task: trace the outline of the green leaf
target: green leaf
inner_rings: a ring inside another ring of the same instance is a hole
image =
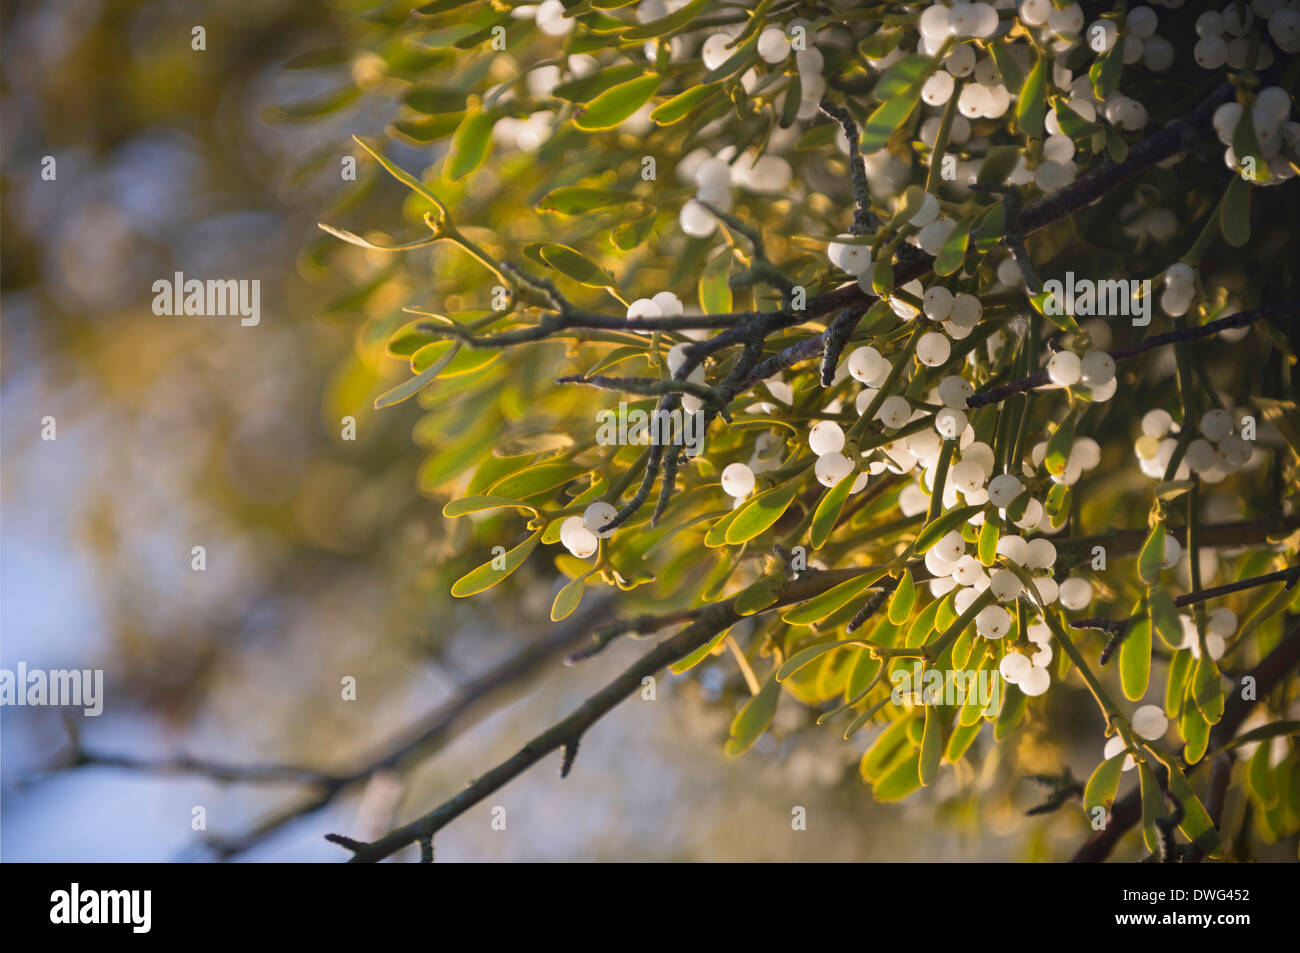
[[[637,203],[627,207],[627,220],[614,227],[611,231],[611,240],[616,247],[623,251],[629,251],[641,244],[649,236],[656,219],[656,211],[653,206]]]
[[[585,468],[568,463],[542,463],[521,470],[498,481],[488,488],[490,495],[515,499],[524,499],[561,486],[587,472]]]
[[[1099,55],[1089,70],[1089,77],[1092,84],[1095,97],[1100,100],[1105,100],[1116,86],[1123,67],[1123,42],[1118,42],[1111,49]]]
[[[1251,231],[1250,215],[1252,186],[1239,176],[1233,176],[1224,196],[1221,209],[1220,220],[1221,231],[1226,242],[1233,247],[1242,247],[1249,242]]]
[[[1123,764],[1128,754],[1126,750],[1100,763],[1089,779],[1085,787],[1083,798],[1084,809],[1090,816],[1096,807],[1103,807],[1108,815],[1115,798],[1122,773]]]
[[[721,87],[717,85],[698,85],[690,88],[660,104],[651,112],[650,117],[653,121],[662,126],[671,125],[684,119],[698,107],[721,92]]]
[[[1145,762],[1138,762],[1143,834],[1147,848],[1151,853],[1159,855],[1160,847],[1158,831],[1154,821],[1165,814],[1165,808],[1163,794],[1152,771]]]
[[[1270,744],[1260,744],[1250,758],[1247,766],[1246,775],[1247,788],[1258,805],[1267,811],[1279,805],[1279,792],[1275,775],[1271,768]]]
[[[1182,700],[1187,677],[1190,670],[1193,657],[1190,649],[1179,649],[1172,654],[1168,667],[1164,707],[1167,715],[1171,718],[1178,718],[1182,709]]]
[[[394,405],[409,398],[434,381],[445,365],[436,364],[421,373],[407,380],[376,398],[374,408],[378,410]],[[449,364],[455,353],[454,349],[444,356],[445,362]]]
[[[581,130],[590,132],[612,128],[620,124],[648,102],[657,90],[662,79],[658,74],[650,73],[606,90],[589,102],[575,118],[573,123]]]
[[[493,457],[506,458],[535,455],[565,449],[573,445],[573,438],[563,433],[554,432],[528,435],[506,441],[493,448]]]
[[[767,729],[774,715],[781,692],[780,686],[773,672],[767,679],[758,693],[752,696],[740,710],[731,724],[730,737],[725,747],[725,754],[730,757],[737,757],[748,751]]]
[[[636,195],[629,192],[616,190],[576,187],[560,187],[548,192],[537,204],[538,211],[550,211],[571,216],[584,214],[593,211],[607,208],[624,206],[637,200]]]
[[[940,713],[938,706],[930,705],[925,708],[923,737],[918,765],[918,773],[919,781],[922,786],[928,786],[934,779],[941,761],[945,745],[945,720]]]
[[[1014,57],[1010,54],[1008,45],[1001,42],[990,42],[989,48],[1002,81],[1002,85],[1013,95],[1019,95],[1024,81],[1024,75]]]
[[[362,139],[354,134],[353,139],[368,153],[392,176],[414,192],[430,202],[445,216],[448,212],[445,204],[424,186],[420,181],[388,159]]]
[[[333,113],[348,106],[357,99],[361,91],[357,86],[350,84],[339,88],[317,99],[289,104],[268,107],[261,112],[262,119],[271,124],[309,121]]]
[[[751,615],[771,605],[779,599],[784,589],[784,580],[771,577],[764,577],[757,580],[737,595],[733,605],[737,613],[741,615]]]
[[[735,520],[727,527],[725,537],[728,544],[735,545],[748,541],[770,528],[784,513],[798,493],[799,481],[793,480],[759,494],[740,507]]]
[[[1021,722],[1028,707],[1028,697],[1018,687],[1006,684],[1003,689],[1003,704],[994,721],[994,740],[1000,742],[1009,736]]]
[[[986,187],[993,187],[1002,185],[1014,170],[1022,154],[1021,147],[1013,145],[994,146],[988,150],[977,176],[977,184]]]
[[[1192,682],[1193,700],[1207,722],[1212,725],[1220,722],[1224,709],[1224,697],[1220,674],[1217,663],[1203,654],[1192,673]]]
[[[868,591],[885,575],[887,570],[882,569],[846,581],[833,587],[813,598],[805,601],[786,611],[781,618],[788,624],[804,626],[811,625],[824,620]]]
[[[897,585],[888,603],[887,614],[891,623],[900,626],[907,622],[916,601],[916,589],[909,570],[904,569]]]
[[[1166,765],[1169,770],[1169,788],[1172,795],[1181,801],[1184,813],[1182,821],[1179,825],[1179,830],[1208,856],[1214,858],[1221,857],[1223,850],[1222,840],[1202,802],[1192,789],[1181,769],[1174,762],[1166,761]]]
[[[915,719],[908,717],[903,717],[888,725],[864,753],[859,765],[859,772],[864,781],[872,783],[881,779],[895,759],[903,745],[907,744],[910,723]],[[916,775],[915,761],[912,775]],[[915,783],[919,787],[919,776]]]
[[[730,632],[730,627],[718,633],[708,642],[668,667],[673,674],[682,674],[697,665],[710,655],[723,641]]]
[[[486,159],[491,143],[491,134],[497,117],[493,111],[479,109],[468,111],[452,138],[447,167],[447,175],[453,182],[460,179],[476,170]]]
[[[541,539],[540,529],[513,549],[504,554],[503,569],[497,569],[494,564],[498,561],[495,557],[459,579],[452,585],[451,594],[459,598],[470,596],[489,589],[513,573],[527,558]]]
[[[1245,732],[1219,748],[1219,751],[1226,751],[1244,744],[1251,743],[1282,736],[1300,735],[1300,721],[1277,721]],[[1261,744],[1261,748],[1267,747]]]
[[[1270,178],[1263,150],[1254,125],[1252,108],[1245,108],[1241,112],[1234,134],[1232,146],[1240,165],[1250,159],[1253,163],[1254,169],[1251,181],[1265,182]]]
[[[482,495],[466,497],[448,502],[443,508],[442,513],[445,518],[457,518],[468,514],[503,508],[515,508],[536,512],[535,508],[518,500],[499,496]]]
[[[924,609],[920,612],[908,630],[903,644],[910,648],[919,647],[927,643],[931,634],[935,631],[936,621],[940,609],[945,603],[946,599],[938,599],[933,601]]]
[[[1165,537],[1164,525],[1162,521],[1157,521],[1152,527],[1148,536],[1139,552],[1138,561],[1138,569],[1140,578],[1148,584],[1153,583],[1158,577],[1164,563]]]
[[[1183,756],[1187,764],[1196,764],[1203,758],[1208,748],[1210,730],[1210,726],[1194,704],[1187,704],[1179,721],[1179,730],[1185,741]]]
[[[945,753],[945,759],[954,764],[961,760],[982,729],[985,722],[977,718],[968,724],[959,724],[950,736]]]
[[[944,276],[957,273],[966,262],[966,245],[970,240],[970,231],[974,217],[964,215],[945,240],[935,260],[935,273]]]
[[[726,314],[731,312],[733,305],[732,293],[729,282],[731,268],[732,256],[729,250],[721,254],[705,267],[700,276],[698,287],[698,294],[701,307],[706,314]]]
[[[1154,629],[1166,646],[1175,650],[1181,646],[1183,635],[1182,628],[1175,605],[1167,590],[1162,586],[1154,584],[1148,593],[1148,605],[1151,623]]]
[[[706,547],[713,548],[718,548],[726,545],[726,533],[727,529],[740,513],[740,506],[713,522],[706,534],[704,541]]]
[[[754,36],[739,45],[731,55],[721,64],[716,68],[706,73],[700,81],[703,86],[720,82],[730,77],[744,69],[754,56],[757,45],[757,37]]]
[[[973,224],[973,216],[964,216],[958,222],[942,245],[933,267],[936,274],[942,276],[949,276],[960,271],[965,261],[971,225]]]
[[[587,576],[583,575],[574,579],[564,586],[556,596],[549,616],[554,623],[566,618],[576,610],[581,602],[585,591]]]
[[[613,288],[616,284],[611,276],[580,252],[566,245],[552,243],[541,246],[538,253],[546,263],[571,279],[589,287],[604,288]]]
[[[690,24],[703,9],[708,0],[691,0],[691,2],[664,17],[624,30],[620,35],[620,42],[643,40],[660,37],[680,29]]]
[[[1133,622],[1128,633],[1120,647],[1120,656],[1119,660],[1121,684],[1125,697],[1132,701],[1139,701],[1146,692],[1149,682],[1152,642],[1151,624],[1149,618],[1145,617]]]
[[[782,665],[776,673],[776,681],[785,681],[803,668],[830,652],[842,647],[859,644],[861,640],[855,639],[819,643],[801,650],[790,656]]]
[[[820,549],[832,533],[842,511],[844,503],[858,475],[855,470],[837,482],[835,486],[826,491],[819,502],[814,514],[810,529],[810,541],[812,549]]]
[[[439,377],[451,378],[475,373],[501,358],[501,350],[464,348],[460,342],[442,340],[429,343],[416,350],[410,357],[410,365],[413,372],[420,373],[435,365],[439,367]]]
[[[553,97],[578,104],[587,103],[605,91],[644,74],[644,66],[637,63],[631,63],[606,67],[590,74],[561,83],[552,90]]]
[[[942,514],[922,529],[918,534],[913,549],[919,555],[924,554],[949,532],[960,527],[983,508],[978,505],[971,505],[952,509]]]
[[[1017,123],[1023,133],[1030,138],[1041,138],[1043,134],[1046,109],[1047,62],[1045,56],[1039,56],[1027,75],[1016,106],[1016,115]]]
[[[921,754],[920,750],[914,750],[911,754],[896,765],[878,782],[873,787],[873,796],[878,801],[887,803],[902,800],[919,788],[921,784],[919,769]]]
[[[982,565],[986,567],[992,567],[998,558],[996,550],[1000,535],[998,520],[986,519],[979,532],[977,543],[977,555]]]
[[[1064,473],[1068,463],[1069,455],[1074,443],[1075,435],[1075,416],[1070,413],[1054,430],[1048,441],[1044,463],[1049,474],[1058,476]]]
[[[884,148],[890,138],[909,116],[919,101],[921,87],[935,67],[934,61],[922,55],[910,54],[888,68],[876,85],[873,96],[881,104],[870,115],[863,129],[860,145],[861,151],[869,153]]]
[[[429,115],[463,112],[466,107],[466,96],[463,90],[450,87],[423,84],[410,87],[402,99],[406,105],[419,112]]]

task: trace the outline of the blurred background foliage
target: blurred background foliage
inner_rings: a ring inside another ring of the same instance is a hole
[[[327,210],[375,206],[375,220],[389,219],[402,191],[363,161],[356,189],[338,175],[352,133],[381,135],[397,102],[289,125],[268,122],[282,105],[326,95],[340,79],[283,67],[304,52],[369,42],[363,2],[41,2],[4,4],[0,205],[3,227],[3,585],[0,607],[3,667],[103,667],[108,701],[100,719],[75,718],[86,746],[146,758],[186,753],[238,763],[300,762],[326,769],[349,766],[545,630],[549,597],[455,604],[447,594],[449,570],[431,571],[452,527],[414,488],[422,455],[410,439],[421,410],[410,404],[375,413],[372,400],[407,372],[384,352],[385,334],[413,284],[351,303],[352,286],[391,272],[395,262],[320,257],[333,242],[315,228]],[[584,745],[584,768],[560,785],[551,772],[520,780],[499,800],[511,810],[511,834],[492,834],[484,807],[439,841],[439,859],[883,859],[920,852],[981,857],[1015,850],[1013,837],[968,841],[955,832],[905,834],[878,813],[853,777],[856,755],[842,745],[770,747],[766,760],[727,765],[717,754],[731,716],[715,706],[727,680],[720,669],[705,684],[661,688],[659,704],[620,709]],[[210,857],[205,838],[238,836],[297,795],[294,786],[252,786],[90,767],[26,783],[67,756],[67,731],[56,709],[5,708],[0,716],[4,860],[160,860]],[[325,830],[378,834],[391,817],[438,800],[601,684],[639,650],[631,644],[582,669],[564,670],[553,656],[548,679],[524,681],[525,695],[463,734],[396,788],[386,777],[240,857],[337,861]],[[262,322],[242,328],[236,318],[155,317],[151,284],[180,270],[188,277],[260,278]],[[809,807],[810,831],[790,833],[790,805]],[[359,678],[357,702],[339,701],[342,674]],[[356,442],[340,440],[340,417],[357,416]],[[207,572],[190,570],[192,546],[207,547]],[[193,806],[207,807],[208,832],[191,830]],[[40,441],[41,419],[56,417],[57,440]],[[206,27],[207,51],[191,50],[193,25]],[[55,156],[57,179],[41,181],[41,159]]]
[[[625,297],[675,289],[687,301],[720,243],[742,251],[744,239],[688,239],[677,230],[675,208],[689,192],[673,166],[703,141],[693,121],[647,143],[648,118],[590,138],[556,118],[556,135],[536,144],[516,125],[480,170],[452,182],[442,166],[456,128],[490,87],[509,82],[521,91],[500,101],[501,115],[521,121],[533,113],[526,68],[549,64],[563,47],[523,21],[487,9],[412,19],[410,2],[100,2],[9,3],[4,9],[3,126],[3,662],[105,668],[106,715],[80,723],[86,744],[145,757],[187,752],[231,761],[353,765],[477,674],[541,635],[566,565],[541,554],[485,598],[452,600],[450,582],[522,536],[522,517],[511,512],[445,521],[441,505],[545,454],[493,455],[505,442],[594,432],[594,410],[618,401],[552,380],[590,367],[615,347],[556,342],[510,353],[378,412],[373,402],[411,375],[389,341],[417,307],[467,320],[487,316],[494,279],[448,244],[397,256],[354,249],[317,230],[317,221],[400,242],[421,236],[425,203],[387,175],[348,138],[389,139],[385,154],[433,184],[466,235],[492,253],[542,264],[536,244],[563,241],[611,268]],[[576,770],[562,785],[546,770],[521,778],[492,800],[512,810],[509,834],[492,834],[484,804],[438,837],[439,859],[1062,859],[1088,831],[1078,811],[1026,819],[1043,794],[1024,774],[1092,771],[1101,749],[1092,702],[1080,692],[1055,692],[1008,744],[993,747],[906,804],[878,805],[857,775],[867,738],[812,727],[815,713],[788,703],[748,758],[721,759],[728,723],[749,690],[729,655],[701,665],[693,679],[661,678],[658,703],[628,702],[590,732]],[[95,767],[19,784],[66,752],[66,729],[54,711],[6,710],[3,723],[4,859],[206,859],[190,820],[193,804],[208,807],[209,834],[239,835],[292,795],[292,789],[143,776]],[[243,856],[338,860],[323,831],[370,837],[442,799],[619,672],[642,648],[628,642],[572,670],[552,658],[525,693],[399,780],[385,774]],[[740,148],[766,134],[798,162],[799,200],[741,194],[737,214],[770,223],[768,251],[814,293],[833,280],[813,237],[837,234],[848,214],[847,164],[823,121],[805,145],[740,106],[724,132]],[[262,279],[262,323],[152,315],[150,284],[173,274]],[[1082,525],[1140,525],[1147,483],[1119,456],[1104,459]],[[564,215],[536,210],[553,187],[639,188],[635,214]],[[1183,226],[1203,213],[1220,171],[1211,177],[1158,176],[1140,201],[1173,207]],[[1254,337],[1214,369],[1226,388],[1249,396],[1255,367],[1282,374],[1268,343]],[[1253,248],[1262,273],[1280,277],[1295,189]],[[655,605],[681,580],[702,583],[713,555],[700,553],[632,596],[628,611]],[[1266,290],[1229,258],[1221,270],[1223,303],[1246,307]],[[508,55],[480,56],[454,47],[499,22],[507,27]],[[1169,366],[1130,383],[1152,407],[1172,388]],[[1129,406],[1099,414],[1098,437],[1134,429]],[[622,312],[608,292],[566,284],[565,291],[590,307]],[[634,255],[619,247],[619,225],[649,218]],[[1254,514],[1251,500],[1226,494],[1215,504],[1223,518]],[[647,151],[661,161],[655,188],[635,185]],[[639,54],[572,47],[612,67]],[[1155,237],[1134,234],[1137,250],[1168,261]],[[339,701],[340,676],[358,677],[358,701]],[[1062,229],[1043,239],[1062,255],[1077,235]],[[637,353],[618,366],[618,374],[645,373],[648,358]],[[808,807],[808,831],[790,831],[792,806]],[[1122,261],[1128,245],[1092,249],[1100,261]],[[207,547],[207,572],[190,571],[193,545]],[[39,420],[57,418],[58,440],[41,442]],[[814,393],[811,372],[790,380],[800,397]],[[57,180],[39,180],[44,155],[57,158]],[[356,441],[340,439],[343,417],[356,417]],[[194,25],[206,28],[206,51],[190,49]]]

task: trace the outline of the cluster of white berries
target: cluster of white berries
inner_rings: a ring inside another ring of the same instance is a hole
[[[1075,440],[1068,455],[1064,469],[1059,473],[1050,473],[1049,476],[1054,483],[1071,486],[1078,482],[1083,473],[1095,468],[1100,462],[1100,445],[1090,437],[1082,437]],[[1046,457],[1048,443],[1042,440],[1031,449],[1031,461],[1034,468],[1040,466]]]
[[[967,552],[967,543],[960,531],[953,530],[927,551],[924,562],[931,575],[930,588],[933,595],[940,598],[956,589],[953,606],[960,614],[983,592],[988,589],[999,602],[1014,602],[1023,593],[1023,584],[1016,572],[998,567],[988,571],[976,556]],[[999,539],[996,552],[1030,571],[1034,589],[1044,606],[1055,602],[1059,594],[1059,588],[1050,574],[1057,558],[1055,546],[1048,540],[1040,537],[1027,541],[1019,535],[1006,535]],[[1006,634],[1006,628],[992,624],[1003,617],[992,611],[984,620],[985,626],[978,626],[982,612],[977,619],[977,632],[989,638],[1000,638]]]
[[[1300,157],[1300,124],[1289,119],[1292,106],[1290,95],[1281,87],[1272,86],[1260,90],[1250,105],[1250,117],[1262,155],[1254,158],[1257,166],[1267,163],[1269,175],[1265,177],[1260,169],[1242,168],[1246,157],[1236,155],[1234,140],[1239,125],[1245,113],[1245,107],[1237,101],[1226,103],[1217,109],[1213,117],[1213,125],[1220,140],[1225,147],[1225,164],[1232,170],[1242,172],[1247,181],[1263,186],[1279,184],[1296,174],[1287,161],[1271,162],[1285,147],[1293,157]]]
[[[1069,350],[1062,349],[1054,353],[1047,363],[1047,373],[1052,383],[1061,387],[1071,387],[1081,383],[1091,389],[1094,400],[1103,401],[1109,400],[1117,390],[1115,361],[1105,350],[1088,350],[1081,356]]]
[[[1015,651],[1008,651],[999,662],[999,671],[1006,682],[1018,686],[1023,693],[1031,697],[1042,695],[1050,686],[1051,679],[1047,666],[1051,661],[1053,654],[1050,643],[1051,635],[1050,630],[1045,624],[1035,623],[1027,627],[1026,636],[1038,649],[1031,656]]]
[[[1226,650],[1226,640],[1236,632],[1238,624],[1237,616],[1233,611],[1225,607],[1220,607],[1209,613],[1206,620],[1206,647],[1211,658],[1216,661],[1222,657]],[[1199,659],[1201,654],[1199,634],[1195,622],[1189,614],[1184,613],[1179,616],[1183,634],[1183,640],[1178,648],[1190,649],[1194,657]]]
[[[1258,19],[1268,21],[1267,31],[1279,48],[1288,53],[1300,52],[1300,7],[1285,0],[1254,0],[1250,3],[1229,3],[1221,12],[1207,11],[1197,18],[1195,29],[1199,38],[1193,50],[1193,57],[1198,66],[1211,71],[1224,66],[1238,70],[1247,68],[1252,42],[1251,31]],[[1260,42],[1254,69],[1267,69],[1275,58],[1268,42]]]
[[[734,147],[727,146],[715,156],[702,148],[687,154],[679,164],[677,172],[680,178],[696,188],[695,197],[684,204],[679,215],[679,223],[683,231],[691,237],[706,238],[717,230],[717,219],[704,203],[723,212],[731,211],[734,201],[733,188],[738,187],[760,194],[777,194],[785,191],[793,180],[793,170],[786,158],[768,153],[759,157],[750,151],[736,158]]]
[[[827,89],[823,74],[824,57],[816,47],[809,47],[795,51],[796,65],[800,80],[799,88],[800,100],[796,115],[799,120],[809,120],[818,113],[818,103]],[[779,67],[786,62],[794,48],[790,37],[798,30],[807,31],[810,27],[809,21],[795,18],[785,27],[767,26],[760,34],[756,45],[759,56],[766,63]],[[725,26],[706,38],[700,49],[700,59],[707,70],[717,69],[737,52],[736,40],[743,31],[742,25]],[[753,89],[759,81],[758,72],[751,67],[741,76],[741,82],[746,91]]]
[[[1206,483],[1217,483],[1249,464],[1253,455],[1251,443],[1234,433],[1234,419],[1229,411],[1217,408],[1207,411],[1201,418],[1199,429],[1201,436],[1188,443],[1184,456],[1174,475],[1174,479],[1187,479],[1193,473]],[[1157,408],[1144,415],[1141,424],[1142,434],[1135,442],[1135,451],[1142,473],[1152,479],[1162,479],[1176,450],[1178,441],[1174,437],[1180,430],[1167,411]]]
[[[832,487],[855,470],[854,462],[842,452],[846,445],[846,437],[841,427],[833,421],[823,420],[813,425],[809,432],[809,447],[818,458],[814,466],[814,472],[817,479],[823,486]],[[851,492],[858,492],[866,486],[869,473],[863,472],[858,475],[851,488]]]
[[[575,516],[569,517],[561,524],[560,541],[573,556],[582,559],[589,558],[597,551],[599,539],[611,537],[613,529],[602,531],[603,527],[618,514],[616,508],[610,503],[603,501],[595,501],[588,506],[581,517]]]

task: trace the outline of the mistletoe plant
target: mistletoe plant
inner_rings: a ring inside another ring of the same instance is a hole
[[[373,177],[341,207],[318,251],[365,277],[352,305],[370,308],[367,332],[413,372],[375,402],[419,401],[420,490],[443,506],[450,596],[470,599],[553,586],[552,621],[601,614],[575,664],[625,635],[663,637],[607,686],[446,802],[370,843],[330,836],[366,862],[418,843],[426,860],[439,829],[554,751],[567,775],[586,731],[648,681],[720,656],[741,691],[725,752],[740,756],[770,730],[778,704],[806,707],[809,731],[836,731],[861,750],[860,774],[876,799],[893,802],[941,781],[948,796],[973,789],[978,767],[1022,731],[1089,750],[1090,778],[1041,771],[1031,749],[992,762],[1005,775],[1038,775],[1048,796],[1032,813],[1076,812],[1085,857],[1100,858],[1137,825],[1147,854],[1167,860],[1244,856],[1300,832],[1297,687],[1300,412],[1295,404],[1296,233],[1300,124],[1290,119],[1300,68],[1300,5],[1256,0],[1201,13],[1172,0],[1155,7],[1124,3],[630,0],[438,0],[418,9],[387,2],[368,12],[369,49],[352,57],[353,101],[391,104],[390,144],[358,137],[363,170],[383,169],[407,190],[401,209]]]

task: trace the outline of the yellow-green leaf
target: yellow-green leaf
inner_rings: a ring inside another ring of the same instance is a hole
[[[479,109],[468,111],[452,138],[447,167],[449,178],[454,181],[464,177],[478,168],[487,157],[491,142],[491,134],[497,117],[493,111]]]
[[[546,263],[571,279],[589,287],[616,287],[613,278],[605,271],[580,252],[566,245],[554,243],[541,245],[538,253]]]
[[[1121,684],[1125,697],[1132,701],[1139,701],[1145,694],[1149,682],[1152,640],[1151,622],[1147,616],[1133,622],[1127,635],[1121,645],[1119,662],[1120,668]]]
[[[789,624],[805,626],[814,624],[828,617],[868,591],[886,574],[886,570],[882,569],[843,582],[814,597],[799,604],[784,613],[782,619]]]
[[[839,481],[823,495],[814,513],[810,529],[810,541],[813,549],[820,549],[825,543],[834,529],[843,508],[844,503],[858,475],[856,471],[850,473]]]
[[[1123,764],[1128,754],[1124,751],[1102,762],[1095,770],[1086,784],[1083,797],[1084,809],[1090,816],[1096,807],[1103,807],[1108,815],[1116,795],[1123,768]]]
[[[452,585],[451,594],[456,597],[466,597],[487,590],[513,573],[527,558],[540,541],[541,531],[539,530],[517,546],[500,557],[495,557],[459,579]]]
[[[555,598],[550,615],[552,621],[558,622],[568,617],[577,609],[583,597],[585,591],[587,576],[583,575],[572,580],[562,588]]]
[[[889,601],[887,612],[890,622],[895,625],[900,626],[909,619],[916,600],[916,590],[910,572],[905,568]]]
[[[619,125],[649,101],[659,87],[662,77],[652,72],[608,89],[590,101],[574,120],[575,126],[584,131],[598,131]]]
[[[774,673],[769,675],[759,692],[751,697],[736,715],[731,725],[730,737],[725,747],[726,756],[737,757],[748,751],[767,729],[775,713],[781,690]]]
[[[784,513],[797,494],[799,488],[798,481],[793,480],[759,494],[740,507],[736,517],[726,529],[725,536],[727,544],[735,545],[748,541],[770,528]]]
[[[527,504],[511,498],[498,496],[481,495],[466,497],[448,502],[443,508],[443,516],[449,518],[455,518],[472,513],[503,508],[515,508],[534,511],[535,509]]]

